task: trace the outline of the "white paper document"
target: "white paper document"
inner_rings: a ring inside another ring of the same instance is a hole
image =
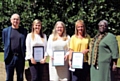
[[[54,51],[53,54],[53,66],[64,66],[64,58],[65,52],[63,51]]]
[[[39,61],[43,59],[44,49],[44,48],[40,46],[41,47],[36,46],[38,47],[34,47],[33,50],[33,56],[36,62],[41,62]]]
[[[82,69],[83,67],[83,55],[84,57],[83,53],[79,52],[73,52],[72,57],[72,68],[77,68]]]

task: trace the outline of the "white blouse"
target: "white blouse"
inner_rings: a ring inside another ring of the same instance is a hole
[[[65,53],[68,54],[68,53],[67,50],[68,52],[68,45],[70,38],[69,34],[67,37],[69,38],[65,41],[61,38],[62,39],[58,39],[55,41],[53,41],[53,35],[50,35],[48,39],[47,48],[47,52],[49,56],[52,56],[53,55],[53,51],[56,50],[65,50],[67,53]]]
[[[27,60],[32,58],[33,57],[32,53],[33,55],[33,46],[44,46],[44,50],[45,52],[44,56],[45,56],[49,55],[46,53],[47,43],[47,38],[45,34],[44,35],[44,39],[42,40],[40,36],[41,35],[35,34],[34,33],[35,36],[34,41],[31,36],[33,34],[29,33],[27,36],[26,41],[26,53],[27,51],[25,59]]]

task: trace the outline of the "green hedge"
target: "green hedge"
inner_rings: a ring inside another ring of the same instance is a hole
[[[96,34],[97,30],[97,25],[99,21],[99,20],[104,19],[108,20],[110,28],[109,26],[110,33],[111,32],[117,35],[120,31],[120,26],[119,28],[120,22],[119,23],[120,19],[120,0],[1,0],[0,3],[0,11],[1,9],[0,16],[0,33],[2,33],[2,29],[11,25],[10,22],[10,18],[13,13],[18,13],[21,17],[21,21],[20,25],[25,27],[28,31],[29,33],[31,30],[31,25],[33,20],[36,19],[36,18],[41,20],[42,21],[43,31],[49,36],[52,31],[53,28],[56,21],[60,20],[64,22],[66,25],[67,32],[70,36],[74,34],[74,25],[75,21],[79,19],[83,19],[85,22],[87,29],[87,33],[92,37]],[[1,35],[0,37],[0,51],[2,51],[3,46],[1,40]]]

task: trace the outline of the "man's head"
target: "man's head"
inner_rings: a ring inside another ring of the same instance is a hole
[[[20,18],[20,16],[16,13],[12,15],[10,19],[11,23],[13,28],[19,28]]]
[[[108,31],[108,22],[105,20],[101,20],[98,24],[99,28],[99,32],[102,33],[104,33]]]

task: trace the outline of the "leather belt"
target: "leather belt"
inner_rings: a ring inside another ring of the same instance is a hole
[[[19,56],[19,54],[17,53],[13,53],[14,56]]]

